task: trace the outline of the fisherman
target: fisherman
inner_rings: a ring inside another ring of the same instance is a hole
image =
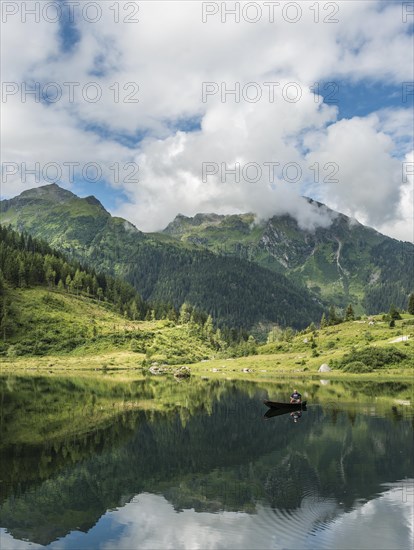
[[[293,404],[300,404],[301,402],[301,395],[296,388],[294,390],[290,397],[290,403]]]

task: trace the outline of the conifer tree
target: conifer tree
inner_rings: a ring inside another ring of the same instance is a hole
[[[333,325],[336,324],[337,320],[337,318],[334,305],[331,305],[329,311],[328,317],[329,325]]]
[[[191,311],[192,309],[190,305],[186,303],[183,303],[180,309],[179,323],[182,324],[186,324],[190,322],[191,316]]]
[[[392,320],[400,320],[401,318],[401,316],[399,312],[396,308],[394,304],[391,304],[389,312],[389,315]]]
[[[409,297],[408,306],[407,310],[409,314],[414,315],[414,293],[411,293]]]
[[[204,325],[204,332],[207,337],[210,338],[213,336],[214,330],[213,320],[211,316],[212,315],[209,315]]]
[[[355,316],[353,308],[351,304],[349,304],[346,310],[345,316],[345,320],[347,321],[354,320],[355,318]]]
[[[67,291],[69,291],[71,288],[72,279],[70,274],[68,274],[66,278],[65,283]]]

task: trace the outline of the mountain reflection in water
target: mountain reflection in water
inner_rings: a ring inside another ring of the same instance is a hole
[[[290,388],[285,384],[264,386],[252,383],[193,381],[187,383],[143,381],[122,390],[113,382],[96,387],[93,401],[87,382],[56,380],[21,378],[2,381],[2,441],[3,487],[0,505],[2,549],[16,546],[18,539],[48,546],[59,539],[59,548],[202,548],[411,548],[412,535],[413,467],[412,409],[394,404],[389,387],[376,388],[376,395],[385,398],[377,404],[359,393],[358,399],[321,399],[327,389],[306,381],[301,387],[308,395],[308,407],[300,422],[293,423],[290,414],[264,421],[263,397],[285,397]],[[141,396],[165,405],[164,410],[129,410],[126,404]],[[328,385],[343,396],[358,392],[358,385]],[[68,425],[61,403],[62,398],[72,400],[73,421]],[[103,417],[98,427],[88,427],[88,418],[99,405]],[[81,413],[85,430],[79,434],[69,431]],[[123,399],[124,409],[118,413],[114,398]],[[412,386],[398,387],[398,394],[412,392]],[[20,427],[10,419],[20,415]],[[45,399],[50,415],[42,408]],[[35,418],[38,432],[29,420]],[[55,418],[50,417],[55,403]]]

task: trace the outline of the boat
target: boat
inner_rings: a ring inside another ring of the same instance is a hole
[[[289,403],[277,402],[266,400],[265,399],[264,404],[270,408],[275,409],[281,409],[290,410],[292,411],[302,409],[306,409],[306,407],[307,401],[303,401],[300,403]]]

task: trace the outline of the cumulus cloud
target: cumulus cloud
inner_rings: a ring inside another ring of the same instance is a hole
[[[400,201],[401,173],[401,162],[392,156],[393,142],[390,136],[378,130],[378,120],[376,116],[362,118],[353,118],[349,120],[342,120],[331,125],[323,132],[317,132],[307,138],[307,144],[312,151],[308,156],[310,162],[318,162],[322,165],[334,161],[338,166],[339,170],[334,182],[328,180],[319,187],[324,202],[352,214],[359,219],[368,223],[377,225],[394,217]]]
[[[408,191],[397,175],[412,136],[406,105],[359,119],[339,120],[337,108],[325,104],[308,89],[319,81],[336,79],[384,81],[397,85],[413,80],[409,24],[402,19],[401,6],[390,3],[340,1],[338,14],[319,2],[318,15],[308,2],[300,2],[300,18],[294,23],[283,17],[283,5],[275,8],[273,24],[269,19],[269,11],[262,6],[260,19],[255,25],[242,18],[238,24],[230,14],[224,24],[219,13],[202,22],[202,2],[163,2],[161,11],[157,2],[139,4],[138,23],[122,23],[128,13],[119,12],[120,23],[114,22],[114,11],[107,2],[100,2],[102,18],[94,24],[81,15],[81,6],[75,10],[78,39],[68,51],[61,48],[63,28],[49,22],[9,17],[3,33],[3,80],[19,84],[19,92],[8,96],[2,110],[3,161],[33,163],[96,162],[102,168],[103,176],[114,188],[119,187],[130,199],[115,211],[146,231],[162,228],[179,212],[191,215],[203,210],[224,213],[255,211],[260,218],[290,211],[305,229],[330,222],[326,213],[297,198],[306,193],[377,227],[389,228],[393,222],[399,224],[397,234],[408,238],[409,230],[403,212]],[[39,82],[43,90],[47,82],[56,82],[62,90],[62,99],[54,103],[37,102],[30,95],[24,103],[20,93],[21,82]],[[202,165],[206,162],[232,167],[255,162],[263,171],[253,184],[254,166],[237,181],[229,175],[223,180],[221,171],[203,180]],[[24,182],[20,171],[2,180],[2,196],[11,196],[29,187],[46,183],[42,173],[39,181],[29,175]],[[336,162],[340,167],[341,184],[329,188],[315,176],[315,162]],[[139,184],[114,173],[114,162],[124,166],[132,162],[139,164]],[[256,81],[263,97],[254,103],[243,97],[244,85]],[[223,104],[220,93],[224,87],[233,88],[239,82],[243,96],[238,103],[229,94]],[[220,90],[203,102],[202,82],[215,82]],[[102,97],[94,103],[87,99],[93,88],[87,89],[91,82],[98,84]],[[73,102],[65,82],[75,83]],[[277,82],[270,102],[268,82]],[[268,162],[279,163],[268,176]],[[299,89],[300,99],[291,102],[292,93]],[[62,183],[70,186],[65,168]],[[301,172],[297,182],[294,175],[298,166]]]
[[[382,232],[397,239],[405,241],[414,242],[414,174],[413,170],[414,164],[414,152],[412,151],[405,156],[402,166],[402,171],[401,178],[403,183],[399,188],[399,197],[398,206],[394,218],[386,221],[378,226]]]
[[[306,165],[293,136],[298,136],[304,129],[318,127],[334,119],[335,109],[327,107],[316,109],[312,95],[308,90],[299,109],[294,103],[288,107],[279,103],[273,105],[257,104],[253,106],[243,103],[230,105],[216,102],[204,117],[199,131],[188,133],[179,131],[165,139],[146,139],[141,145],[141,150],[136,159],[140,167],[140,183],[125,186],[132,202],[121,208],[119,213],[129,217],[133,216],[144,229],[152,230],[161,228],[160,222],[168,223],[178,211],[189,216],[199,212],[231,213],[252,211],[264,218],[277,214],[289,212],[297,215],[303,227],[310,228],[329,219],[304,200],[297,199],[304,180],[312,174]]]

